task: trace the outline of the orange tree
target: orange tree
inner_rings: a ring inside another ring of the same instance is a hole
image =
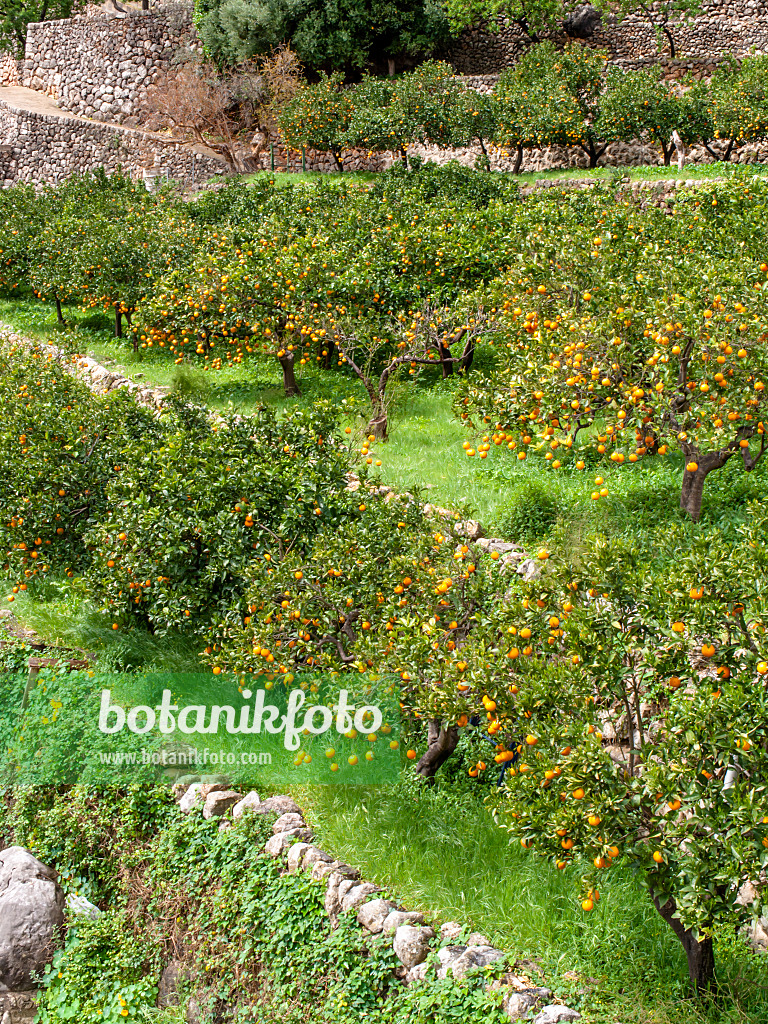
[[[221,625],[211,629],[206,659],[215,671],[282,672],[311,669],[347,673],[390,673],[399,677],[403,712],[411,722],[427,722],[427,744],[416,766],[417,773],[431,778],[457,747],[461,730],[482,720],[499,759],[503,726],[513,721],[506,643],[500,656],[498,643],[504,592],[509,582],[500,560],[467,543],[454,532],[455,520],[425,507],[409,495],[384,498],[363,486],[352,494],[354,502],[343,519],[323,527],[307,548],[283,550],[276,543],[248,568],[248,607],[245,616],[233,610]],[[416,759],[415,748],[407,756]]]
[[[3,224],[2,239],[0,243],[0,285],[5,293],[19,294],[27,284],[30,253],[43,224],[47,205],[45,198],[36,191],[33,185],[25,183],[0,191],[0,218]]]
[[[1,352],[0,386],[7,415],[0,440],[6,469],[0,495],[0,539],[4,552],[4,572],[13,587],[10,599],[42,578],[79,576],[113,628],[138,625],[160,634],[179,629],[193,635],[202,633],[225,612],[242,611],[245,569],[268,551],[303,551],[323,525],[335,525],[354,500],[346,489],[347,451],[334,434],[336,411],[323,404],[279,418],[266,409],[250,417],[216,417],[180,402],[170,402],[159,417],[140,406],[124,391],[97,397],[43,350],[21,353],[10,348]]]
[[[306,301],[325,299],[324,285],[331,285],[335,276],[318,236],[286,234],[285,224],[266,219],[244,235],[238,246],[231,227],[222,225],[196,253],[192,260],[164,275],[142,305],[135,330],[141,348],[166,348],[179,363],[188,355],[205,356],[215,368],[225,361],[238,364],[251,352],[270,352],[276,356],[282,369],[286,395],[300,394],[295,375],[295,359],[303,353],[304,334],[296,317]]]
[[[303,147],[331,152],[338,172],[343,171],[342,157],[345,146],[345,139],[353,107],[352,92],[344,87],[344,76],[337,71],[329,75],[322,73],[318,83],[309,85],[302,89],[279,111],[278,123],[283,140],[288,148],[299,150]]]
[[[116,627],[139,625],[159,635],[175,630],[198,635],[225,614],[245,614],[244,578],[251,563],[259,564],[268,552],[302,551],[325,523],[334,526],[351,501],[346,489],[346,454],[333,435],[335,411],[320,407],[296,411],[279,420],[267,409],[249,417],[232,416],[213,419],[203,411],[181,405],[164,416],[161,438],[125,451],[104,489],[109,508],[90,528],[85,539],[91,552],[91,567],[86,580],[105,617]]]
[[[275,189],[267,180],[252,188],[235,184],[196,203],[195,218],[208,234],[191,261],[164,275],[141,305],[135,323],[139,345],[163,349],[177,359],[201,357],[212,366],[240,362],[252,353],[270,352],[282,365],[287,394],[296,394],[295,365],[313,359],[327,367],[345,365],[328,330],[329,322],[352,322],[361,342],[354,350],[365,360],[365,348],[374,336],[385,339],[371,372],[382,373],[400,340],[386,335],[393,318],[431,305],[449,306],[468,288],[493,277],[504,254],[511,253],[523,228],[510,198],[510,184],[499,178],[476,175],[464,168],[430,166],[412,174],[397,168],[368,185],[336,179]],[[486,232],[499,240],[495,251],[486,244]]]
[[[635,139],[660,146],[665,165],[669,165],[674,146],[671,140],[672,132],[678,130],[685,141],[686,132],[681,100],[661,77],[660,68],[624,73],[614,68],[609,74],[601,103],[599,126],[599,134],[608,141],[622,141],[629,142]]]
[[[455,367],[467,373],[472,365],[476,346],[489,323],[489,316],[481,309],[464,313],[428,304],[420,309],[407,311],[380,324],[361,324],[333,316],[327,317],[322,333],[338,350],[340,362],[350,368],[363,384],[371,404],[371,418],[367,427],[377,440],[387,440],[389,398],[386,390],[406,366],[412,378],[427,367],[440,367],[444,379],[452,375]],[[365,334],[361,338],[361,327]]]
[[[98,399],[40,348],[27,353],[8,348],[0,350],[0,384],[4,414],[0,435],[4,472],[0,493],[3,512],[0,521],[0,542],[4,556],[4,571],[14,588],[11,596],[45,576],[80,573],[89,563],[89,555],[84,539],[85,531],[107,511],[106,483],[121,461],[124,448],[144,442],[150,446],[160,431],[153,417],[121,393]]]
[[[523,56],[521,76],[529,88],[533,109],[526,113],[542,145],[563,144],[577,145],[588,157],[590,167],[595,167],[608,146],[600,134],[599,119],[607,55],[603,52],[576,44],[570,44],[562,50],[557,50],[552,42],[547,41],[530,48]],[[503,82],[517,81],[513,71]]]
[[[524,150],[554,145],[575,145],[581,141],[583,134],[582,115],[575,98],[562,81],[552,73],[550,50],[533,47],[524,53],[517,65],[504,71],[493,90],[496,100],[496,127],[493,141],[503,149],[516,151],[516,159],[513,171],[519,174]]]
[[[353,90],[353,109],[346,136],[349,147],[356,146],[373,151],[393,151],[399,155],[402,163],[407,166],[407,149],[416,142],[428,142],[441,146],[461,146],[478,140],[483,148],[494,124],[490,102],[459,83],[452,68],[443,62],[429,60],[415,70],[397,78],[385,80],[367,77]]]
[[[768,88],[765,83],[768,60],[764,57],[745,57],[740,63],[732,58],[725,60],[717,69],[710,80],[708,94],[708,110],[713,129],[713,138],[727,142],[726,150],[718,157],[710,148],[711,154],[724,161],[729,160],[732,152],[746,143],[763,140],[768,132]]]
[[[692,983],[699,989],[710,987],[714,976],[713,936],[719,928],[764,912],[767,899],[764,870],[768,862],[768,719],[766,609],[760,578],[763,557],[754,565],[754,541],[765,536],[765,514],[759,512],[738,542],[704,536],[690,547],[675,569],[667,572],[641,558],[634,544],[592,537],[575,564],[552,556],[538,580],[522,586],[508,608],[510,631],[526,637],[532,657],[516,661],[517,709],[526,722],[526,736],[494,802],[499,819],[522,846],[564,868],[572,863],[583,868],[582,908],[589,913],[600,898],[599,881],[616,863],[631,863],[640,875],[656,908],[683,944]],[[718,543],[718,560],[711,559],[712,543]]]
[[[130,321],[138,303],[151,287],[153,279],[178,262],[187,260],[199,242],[194,225],[181,208],[163,193],[151,197],[143,186],[118,173],[110,177],[100,172],[92,175],[74,176],[56,190],[51,189],[41,199],[43,224],[31,244],[28,263],[28,282],[39,298],[56,300],[59,313],[61,300],[72,300],[90,308],[101,306],[115,315],[115,336],[122,336],[122,317]]]
[[[736,456],[751,471],[766,450],[762,415],[768,360],[766,345],[766,264],[761,255],[762,185],[745,180],[723,187],[710,187],[677,193],[674,216],[626,202],[607,203],[598,195],[560,201],[529,250],[521,253],[519,265],[485,295],[487,303],[501,307],[497,340],[500,370],[489,380],[469,384],[457,407],[469,422],[475,417],[492,425],[497,448],[510,448],[510,457],[524,459],[529,450],[544,455],[553,470],[571,466],[581,470],[596,456],[620,465],[676,449],[685,457],[680,508],[698,519],[706,476]],[[484,458],[494,449],[489,438],[480,453]]]

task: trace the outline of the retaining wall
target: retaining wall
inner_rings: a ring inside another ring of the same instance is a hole
[[[159,7],[150,12],[132,11],[121,18],[104,14],[31,24],[28,28],[22,85],[45,93],[55,99],[63,109],[82,116],[119,123],[135,123],[135,113],[148,88],[164,77],[174,57],[179,51],[194,49],[199,46],[192,21],[192,3],[176,2]]]
[[[187,185],[201,184],[214,175],[224,173],[225,165],[206,151],[167,140],[159,136],[129,128],[22,110],[0,99],[0,183],[8,185],[18,181],[29,181],[37,183],[55,183],[74,173],[103,168],[109,173],[121,168],[135,177],[141,176],[145,168],[152,168]]]
[[[665,39],[660,61],[673,73],[691,72],[711,73],[726,52],[739,56],[753,52],[761,54],[768,52],[768,8],[759,0],[703,0],[702,14],[689,23],[684,20],[670,25],[676,48],[676,60],[671,60]],[[465,32],[451,49],[451,61],[459,72],[470,74],[492,73],[515,63],[525,48],[530,45],[530,40],[515,23],[500,22],[496,32],[482,24]],[[636,17],[629,17],[619,22],[613,17],[606,17],[596,30],[582,40],[589,46],[605,48],[612,62],[628,69],[660,62],[656,33],[648,22]],[[549,36],[561,44],[567,42],[569,37],[563,33]]]

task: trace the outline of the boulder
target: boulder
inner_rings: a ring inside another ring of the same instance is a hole
[[[302,861],[302,869],[307,870],[316,864],[332,864],[333,860],[328,854],[314,845],[310,845],[306,851]]]
[[[219,790],[211,792],[206,796],[203,811],[203,817],[206,819],[223,816],[225,813],[242,799],[242,794],[232,790]]]
[[[357,907],[369,897],[378,891],[377,887],[367,882],[363,882],[358,884],[354,884],[341,899],[341,906],[342,912],[347,912]]]
[[[287,831],[296,828],[300,828],[306,826],[302,815],[294,812],[289,812],[281,815],[273,824],[273,831],[275,834],[282,831]]]
[[[393,942],[393,948],[396,955],[406,968],[410,969],[422,963],[426,960],[430,950],[430,942],[434,937],[434,929],[409,925],[402,925],[396,930]]]
[[[602,13],[596,8],[590,4],[582,4],[569,13],[563,21],[563,28],[566,34],[574,38],[585,39],[590,38],[600,26],[602,19]]]
[[[23,847],[15,846],[0,852],[0,984],[13,991],[26,991],[34,988],[33,975],[41,973],[50,961],[63,936],[65,897],[56,872],[42,863]]]
[[[265,845],[264,849],[266,854],[273,858],[277,858],[283,855],[286,849],[294,843],[295,836],[287,832],[283,832],[275,835],[270,838]]]
[[[85,898],[81,896],[71,894],[66,897],[66,909],[75,916],[83,916],[95,920],[101,915],[102,911],[96,906]]]
[[[383,931],[384,924],[390,913],[397,908],[390,900],[379,898],[366,902],[358,908],[357,919],[361,926],[373,934],[377,934]]]
[[[196,804],[202,803],[202,797],[200,791],[203,784],[198,782],[190,785],[179,801],[179,809],[184,813],[189,813]]]
[[[383,923],[382,931],[386,934],[394,934],[401,925],[425,925],[424,915],[420,912],[412,911],[393,910],[387,917]]]
[[[561,1022],[567,1022],[580,1020],[581,1016],[577,1011],[569,1007],[565,1006],[551,1004],[544,1007],[536,1016],[533,1020],[533,1024],[561,1024]]]
[[[485,967],[494,962],[504,958],[505,954],[487,944],[450,947],[444,947],[440,952],[441,966],[438,970],[438,978],[444,978],[451,972],[456,980],[460,980],[471,970]]]
[[[279,816],[288,813],[292,813],[301,814],[301,809],[290,796],[284,795],[276,795],[263,800],[255,810],[261,814],[275,813]]]
[[[237,819],[241,817],[245,811],[251,809],[255,810],[260,806],[261,802],[259,795],[256,791],[251,791],[233,807],[233,818]]]
[[[451,921],[442,924],[440,930],[440,935],[441,941],[452,941],[457,939],[461,936],[463,929],[462,925],[457,922]]]
[[[545,988],[528,988],[520,991],[514,991],[503,998],[502,1007],[512,1021],[528,1018],[530,1010],[536,1007],[546,999],[551,998],[552,994],[550,990]]]
[[[302,842],[296,842],[290,849],[287,856],[287,864],[288,872],[295,875],[300,869],[304,852],[310,848],[310,844]]]

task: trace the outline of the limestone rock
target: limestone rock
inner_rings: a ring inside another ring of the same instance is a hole
[[[561,1022],[567,1022],[580,1020],[581,1016],[577,1011],[569,1007],[565,1006],[551,1004],[544,1007],[536,1016],[533,1020],[533,1024],[561,1024]]]
[[[506,954],[485,944],[450,947],[445,947],[439,951],[438,955],[441,961],[441,966],[438,970],[438,978],[445,978],[450,972],[458,980],[464,977],[470,970],[485,967],[498,960],[503,959]]]
[[[361,883],[352,885],[341,899],[341,906],[342,912],[347,912],[357,907],[369,897],[378,891],[376,886],[366,881]]]
[[[286,849],[292,845],[295,837],[287,832],[281,832],[271,837],[266,843],[264,848],[267,855],[274,858],[282,856]]]
[[[94,920],[98,919],[102,912],[99,908],[82,896],[71,894],[66,897],[66,909],[75,916],[82,916]]]
[[[179,801],[179,810],[183,813],[189,813],[196,804],[202,804],[202,797],[200,792],[202,785],[200,782],[191,784]]]
[[[237,819],[241,817],[246,810],[252,809],[254,810],[260,806],[261,802],[259,795],[256,791],[251,791],[240,801],[233,807],[233,818]]]
[[[459,938],[463,930],[462,925],[457,922],[450,921],[442,923],[440,930],[440,937],[442,941],[452,941]]]
[[[232,790],[218,790],[208,794],[205,800],[203,811],[203,817],[206,819],[223,816],[225,813],[242,799],[242,794]]]
[[[383,932],[386,934],[394,934],[401,925],[425,925],[424,915],[420,912],[412,911],[393,910],[387,917],[383,923]]]
[[[402,925],[396,930],[393,942],[393,948],[396,955],[406,968],[412,968],[426,960],[430,950],[430,942],[434,937],[434,929],[423,927],[417,927],[410,925]]]
[[[262,801],[255,810],[261,814],[275,813],[279,816],[289,813],[293,813],[301,815],[301,809],[290,796],[284,795],[276,795],[268,798]]]
[[[26,991],[34,988],[33,975],[42,972],[50,961],[63,936],[65,898],[56,872],[42,863],[23,847],[15,846],[0,852],[0,984],[13,991]]]
[[[304,852],[310,848],[308,843],[302,842],[296,842],[289,850],[287,857],[287,864],[288,872],[295,875],[300,869]]]
[[[527,1017],[529,1011],[533,1009],[546,999],[552,999],[552,992],[547,988],[524,988],[518,992],[511,992],[503,997],[502,1006],[510,1020],[517,1021]]]
[[[302,828],[305,824],[302,815],[294,812],[289,812],[281,815],[273,824],[273,832],[275,833],[283,831],[287,831],[294,828]]]
[[[382,932],[386,920],[391,912],[396,909],[396,905],[387,899],[379,898],[362,904],[358,909],[357,920],[365,929],[374,934]]]

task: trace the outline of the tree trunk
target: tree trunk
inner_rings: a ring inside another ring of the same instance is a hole
[[[343,173],[343,163],[340,154],[336,149],[331,150],[331,151],[337,171],[340,173]]]
[[[416,773],[427,779],[433,779],[436,773],[454,752],[458,744],[460,733],[457,726],[444,726],[440,719],[430,719],[428,725],[428,745],[427,750],[416,765]]]
[[[442,378],[445,379],[453,375],[454,370],[454,366],[452,361],[450,348],[441,342],[438,342],[438,348],[441,364]]]
[[[114,336],[117,338],[123,338],[122,327],[122,314],[119,308],[115,305],[115,321]]]
[[[684,928],[680,921],[674,916],[677,908],[674,899],[670,897],[663,906],[651,890],[651,896],[658,913],[672,929],[684,948],[687,957],[689,976],[697,994],[702,994],[712,989],[715,978],[715,965],[713,945],[711,936],[699,937],[690,930]]]
[[[383,402],[375,402],[372,415],[367,427],[367,432],[374,435],[376,440],[387,441],[388,417],[386,408]]]
[[[668,146],[662,139],[661,144],[663,154],[664,162],[664,166],[670,166],[672,149],[672,146]]]
[[[325,344],[325,357],[322,356],[322,348],[321,351],[321,356],[323,360],[323,365],[325,369],[330,369],[332,365],[332,361],[334,357],[336,347],[333,338],[324,338]]]
[[[58,296],[56,296],[55,300],[57,316],[57,323],[64,325],[66,322],[63,316],[61,302]]]
[[[388,77],[392,78],[395,76],[396,66],[395,60],[389,57],[387,62],[388,66]]]
[[[399,150],[400,158],[401,158],[401,162],[406,169],[408,168],[407,152],[405,148],[401,146]]]
[[[516,176],[520,173],[523,157],[523,146],[519,144],[516,147],[516,152],[515,161],[513,167],[513,172]]]
[[[286,397],[300,396],[301,392],[295,377],[294,362],[294,353],[285,351],[283,355],[277,357],[283,372],[283,378],[284,392]]]
[[[469,339],[466,345],[460,361],[459,368],[462,373],[467,374],[472,368],[476,346],[474,337]]]
[[[715,469],[721,468],[735,452],[726,450],[701,456],[686,453],[686,457],[697,463],[697,469],[692,472],[685,467],[682,484],[680,502],[680,508],[689,514],[694,521],[698,521],[700,515],[704,483],[709,473]]]
[[[670,30],[666,27],[662,27],[662,30],[666,36],[668,40],[670,48],[670,59],[675,59],[676,55],[676,49],[674,39],[672,34]]]

